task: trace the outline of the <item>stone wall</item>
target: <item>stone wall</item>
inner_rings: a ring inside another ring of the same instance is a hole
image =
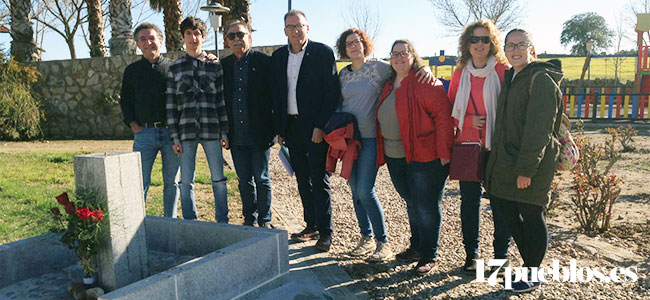
[[[119,96],[123,72],[127,65],[139,59],[141,56],[121,56],[98,58],[36,62],[32,63],[42,74],[33,89],[41,98],[46,120],[41,125],[45,138],[52,139],[128,139],[132,138],[131,130],[123,123],[119,101]],[[269,53],[280,46],[266,46],[254,48]],[[173,59],[182,56],[183,52],[167,53],[165,56]],[[220,50],[220,57],[224,57],[230,54],[230,50]]]

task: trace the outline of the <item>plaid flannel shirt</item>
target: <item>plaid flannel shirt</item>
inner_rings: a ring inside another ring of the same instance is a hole
[[[170,65],[167,77],[166,106],[168,125],[173,144],[179,144],[183,141],[198,139],[208,140],[227,139],[228,123],[223,91],[223,71],[220,63],[207,60],[204,52],[196,58],[187,54],[175,61]]]

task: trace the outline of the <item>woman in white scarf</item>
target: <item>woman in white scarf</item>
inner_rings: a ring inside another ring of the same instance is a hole
[[[501,44],[498,30],[491,21],[480,20],[467,26],[459,39],[459,50],[460,56],[450,84],[449,93],[449,98],[453,106],[452,113],[456,126],[456,143],[465,142],[479,142],[484,146],[486,163],[490,151],[492,133],[496,116],[496,103],[504,77],[505,70],[509,68]],[[479,247],[480,201],[482,194],[482,182],[460,181],[461,203],[461,219],[463,238],[466,254],[466,259],[462,270],[469,274],[474,274],[476,267],[475,259],[479,258]],[[507,259],[507,252],[511,237],[499,212],[491,202],[495,227],[493,244],[495,259]]]

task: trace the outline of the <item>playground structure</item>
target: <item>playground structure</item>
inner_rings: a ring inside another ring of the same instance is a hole
[[[649,58],[650,46],[644,44],[643,35],[650,31],[650,14],[637,14],[637,25],[635,29],[638,35],[637,41],[638,51],[635,74],[634,88],[608,87],[588,87],[582,88],[580,84],[577,88],[563,88],[565,113],[570,119],[589,119],[593,121],[613,121],[617,120],[642,121],[650,121],[650,111],[648,104],[650,93],[650,62]]]

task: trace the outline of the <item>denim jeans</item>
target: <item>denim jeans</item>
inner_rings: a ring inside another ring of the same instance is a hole
[[[422,260],[435,260],[439,243],[439,237],[442,220],[442,216],[440,204],[444,194],[444,190],[449,171],[449,165],[442,166],[439,159],[429,162],[415,162],[407,163],[404,158],[397,159],[386,157],[389,173],[396,190],[406,202],[411,235],[411,248],[417,250]]]
[[[194,191],[195,165],[195,161],[198,144],[201,144],[206,155],[211,175],[212,188],[214,197],[216,221],[220,223],[228,223],[227,185],[226,187],[227,178],[224,175],[222,149],[220,144],[220,140],[194,140],[192,141],[182,141],[182,148],[183,152],[180,157],[181,173],[181,182],[180,186],[181,198],[181,205],[184,219],[197,219],[196,212],[196,201]]]
[[[377,241],[382,242],[387,242],[384,212],[375,191],[375,182],[377,173],[376,160],[377,153],[376,146],[376,138],[362,138],[361,141],[362,146],[358,154],[358,159],[354,162],[349,183],[352,193],[353,202],[355,211],[359,225],[361,234],[365,236],[372,236],[373,232]]]
[[[166,128],[143,128],[143,130],[135,134],[134,138],[133,151],[140,152],[141,156],[144,196],[145,202],[147,197],[149,187],[151,183],[151,174],[153,165],[159,150],[162,157],[162,174],[164,186],[163,193],[164,217],[177,218],[177,206],[179,195],[179,186],[178,177],[180,160],[179,155],[175,154],[172,148],[169,130]]]
[[[479,254],[479,238],[480,216],[480,201],[483,191],[481,182],[476,182],[460,181],[461,206],[460,210],[461,224],[464,245],[467,257],[471,257]],[[493,241],[494,257],[500,259],[506,258],[511,237],[498,206],[490,198],[490,205],[493,215],[494,228]],[[485,152],[484,160],[486,164],[489,156],[489,152]]]
[[[261,148],[257,146],[244,146],[232,145],[231,150],[234,165],[239,182],[239,190],[242,200],[242,210],[245,221],[245,223],[252,224],[256,222],[262,227],[265,223],[270,223],[272,218],[271,211],[271,201],[272,197],[271,190],[271,183],[269,175],[269,158],[270,150]]]

